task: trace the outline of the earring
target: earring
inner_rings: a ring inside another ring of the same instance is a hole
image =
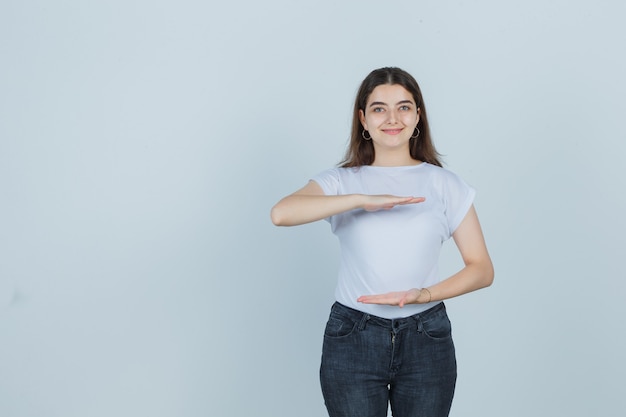
[[[418,127],[415,128],[416,132],[416,133],[413,134],[415,135],[410,137],[414,139],[415,139],[419,136],[420,132],[420,131]]]
[[[365,132],[368,132],[365,130],[363,130],[361,134],[362,137],[364,138],[362,139],[369,140],[373,139],[371,137],[371,135],[368,137],[366,137]]]

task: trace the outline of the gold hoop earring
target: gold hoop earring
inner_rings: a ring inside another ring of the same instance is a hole
[[[372,139],[370,134],[369,138],[368,136],[367,138],[365,134],[366,130],[363,130],[361,134],[361,136],[362,136],[364,140],[370,140]]]
[[[413,134],[415,135],[410,137],[414,139],[415,139],[419,136],[420,132],[420,131],[418,127],[415,128],[416,132],[416,133]]]

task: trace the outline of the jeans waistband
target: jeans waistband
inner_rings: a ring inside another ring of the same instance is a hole
[[[375,325],[394,330],[398,330],[408,326],[414,326],[416,322],[419,324],[423,320],[429,316],[445,310],[445,304],[442,302],[424,311],[408,317],[393,319],[388,319],[362,312],[346,306],[336,301],[332,306],[331,311],[350,318],[356,322],[360,323],[360,327],[364,327],[366,323]]]

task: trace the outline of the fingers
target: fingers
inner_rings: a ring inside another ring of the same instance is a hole
[[[401,299],[398,305],[400,308],[404,307],[405,304],[407,300],[407,295],[408,295],[406,292],[405,294]]]
[[[400,203],[398,203],[398,205],[415,204],[420,203],[425,201],[425,198],[423,197],[408,197],[408,199]]]
[[[387,195],[380,195],[378,196],[370,196],[371,201],[364,205],[365,210],[370,211],[375,211],[383,209],[388,210],[396,206],[401,205],[415,204],[420,203],[425,201],[425,197],[402,197]]]
[[[409,304],[416,303],[421,291],[417,289],[412,289],[407,291],[393,292],[384,294],[368,295],[360,296],[357,300],[357,302],[368,304],[390,305],[395,306],[404,307],[404,305]]]
[[[390,198],[394,200],[390,203],[397,204],[413,204],[422,202],[426,199],[423,197],[419,197],[409,196],[405,197],[393,196],[387,196]]]
[[[358,298],[357,301],[366,304],[394,305],[399,305],[403,297],[403,293],[390,293],[386,294],[370,295],[365,295]]]

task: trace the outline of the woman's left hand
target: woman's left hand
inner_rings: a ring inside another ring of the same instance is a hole
[[[384,294],[372,295],[364,295],[359,297],[356,301],[366,304],[376,304],[397,306],[402,307],[406,304],[414,304],[418,303],[418,300],[422,291],[414,288],[407,291],[392,292]]]

